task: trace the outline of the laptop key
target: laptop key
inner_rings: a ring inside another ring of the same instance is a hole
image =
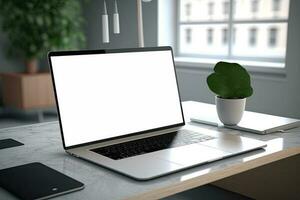
[[[202,142],[216,138],[211,136],[210,136],[191,131],[185,130],[182,130],[174,132],[150,137],[122,143],[109,146],[92,149],[91,151],[115,160],[117,160],[135,156],[153,152],[165,149],[177,147],[195,143]]]

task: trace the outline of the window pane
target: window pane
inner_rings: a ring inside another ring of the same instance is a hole
[[[180,22],[205,21],[221,21],[228,20],[229,12],[229,0],[219,1],[221,0],[180,0]]]
[[[265,57],[284,58],[285,56],[286,43],[287,33],[287,23],[266,23],[262,24],[237,24],[233,26],[236,32],[235,37],[235,42],[232,49],[233,56],[246,57],[255,57],[253,58],[261,57]]]
[[[285,59],[289,5],[289,0],[179,0],[180,12],[178,25],[179,39],[177,44],[179,56],[198,56],[203,58],[207,57],[220,58],[239,59],[281,62]],[[231,16],[233,17],[231,22],[229,21]]]
[[[234,0],[234,3],[235,11],[233,14],[234,20],[259,20],[278,19],[288,19],[289,4],[289,0]]]
[[[179,53],[182,54],[209,55],[216,56],[214,55],[219,55],[223,56],[227,55],[228,44],[226,44],[228,37],[227,24],[218,24],[216,25],[180,25],[180,36]]]

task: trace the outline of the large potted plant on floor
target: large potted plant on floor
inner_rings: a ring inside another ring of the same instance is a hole
[[[207,77],[207,83],[210,90],[216,94],[215,101],[218,115],[221,122],[226,125],[235,125],[239,123],[242,117],[246,102],[246,98],[251,96],[253,94],[253,90],[251,86],[250,76],[246,69],[237,63],[219,62],[214,66],[214,72]]]
[[[16,57],[25,61],[26,69],[27,73],[34,73],[38,71],[38,59],[45,57],[48,50],[74,49],[83,45],[85,39],[82,27],[83,18],[81,11],[81,4],[79,0],[48,0],[50,1],[32,0],[21,1],[17,0],[0,0],[0,24],[1,22],[3,32],[7,35],[10,44],[8,51],[9,55]]]

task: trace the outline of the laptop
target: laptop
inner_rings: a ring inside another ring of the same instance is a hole
[[[63,146],[67,153],[118,172],[138,180],[147,180],[195,166],[264,147],[265,143],[260,141],[229,134],[221,134],[215,135],[188,129],[185,123],[179,92],[173,56],[171,47],[151,47],[149,48],[141,48],[123,49],[50,52],[48,56],[55,93]]]

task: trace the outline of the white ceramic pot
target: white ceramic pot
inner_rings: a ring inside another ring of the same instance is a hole
[[[241,120],[243,115],[244,109],[245,111],[246,98],[240,99],[224,99],[216,96],[215,99],[216,107],[218,115],[219,118],[222,123],[226,125],[237,125]]]

